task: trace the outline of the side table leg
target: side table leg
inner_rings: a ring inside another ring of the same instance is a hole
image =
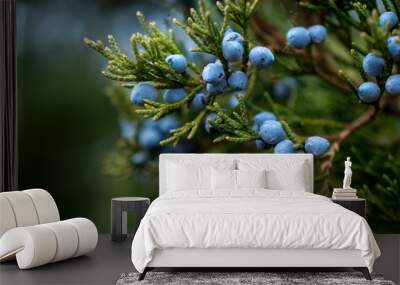
[[[121,233],[122,240],[125,240],[126,239],[128,230],[127,229],[127,211],[122,211],[121,218],[122,218],[121,220],[122,226],[121,224],[122,230],[122,235]]]
[[[111,231],[112,241],[122,241],[124,240],[123,233],[123,217],[122,204],[117,202],[118,201],[112,201],[111,210],[112,214],[111,223]],[[125,215],[126,217],[126,212]]]
[[[135,222],[133,232],[133,234],[135,234],[140,224],[140,223],[144,216],[149,206],[149,203],[142,203],[140,204],[135,206],[134,210],[135,218]]]

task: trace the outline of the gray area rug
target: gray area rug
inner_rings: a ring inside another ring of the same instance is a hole
[[[138,281],[138,273],[132,273],[122,274],[116,285],[134,285],[138,284],[143,285],[150,284],[165,285],[163,284],[176,285],[192,284],[233,285],[259,284],[276,285],[319,284],[337,285],[363,284],[396,285],[392,281],[384,280],[382,276],[372,274],[373,280],[371,281],[366,280],[361,273],[357,272],[148,272],[144,280]]]

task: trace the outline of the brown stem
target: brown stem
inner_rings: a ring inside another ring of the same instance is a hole
[[[350,123],[343,129],[334,137],[333,137],[331,141],[331,145],[324,157],[324,161],[321,165],[321,171],[328,174],[332,166],[333,161],[336,154],[339,151],[341,143],[345,140],[352,134],[362,127],[373,121],[380,110],[384,108],[387,103],[387,96],[384,96],[381,101],[375,105],[371,106],[368,110],[359,117]]]
[[[338,70],[328,62],[327,58],[326,53],[323,47],[315,48],[313,54],[312,61],[314,70],[317,75],[324,80],[330,84],[346,92],[352,91],[349,86],[343,79],[339,74]]]
[[[252,30],[260,41],[269,46],[274,50],[283,50],[286,45],[286,38],[284,34],[279,31],[276,27],[261,19],[258,15],[254,15],[251,19],[250,23]]]

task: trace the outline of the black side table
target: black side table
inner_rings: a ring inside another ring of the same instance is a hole
[[[332,199],[333,202],[340,205],[345,208],[350,210],[365,218],[366,218],[366,200],[361,198],[355,198],[353,199],[341,199],[343,200],[337,199]]]
[[[144,216],[150,204],[150,199],[142,197],[119,197],[117,198],[113,198],[111,202],[111,231],[112,241],[124,241],[127,236],[127,211],[134,213],[135,221],[134,230],[133,235],[137,230],[141,220]]]

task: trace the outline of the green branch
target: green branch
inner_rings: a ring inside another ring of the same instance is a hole
[[[173,103],[162,103],[145,99],[144,108],[135,110],[137,113],[143,115],[147,118],[152,117],[153,120],[157,120],[170,113],[174,112],[190,102],[197,93],[203,88],[203,83],[191,90],[189,94],[183,99],[177,102]]]
[[[207,109],[204,109],[196,116],[194,120],[185,123],[182,127],[175,129],[171,131],[171,136],[168,138],[160,142],[161,145],[165,145],[171,143],[175,146],[181,139],[185,137],[189,139],[192,139],[196,133],[199,127],[202,123],[205,116],[207,115],[208,111]]]

